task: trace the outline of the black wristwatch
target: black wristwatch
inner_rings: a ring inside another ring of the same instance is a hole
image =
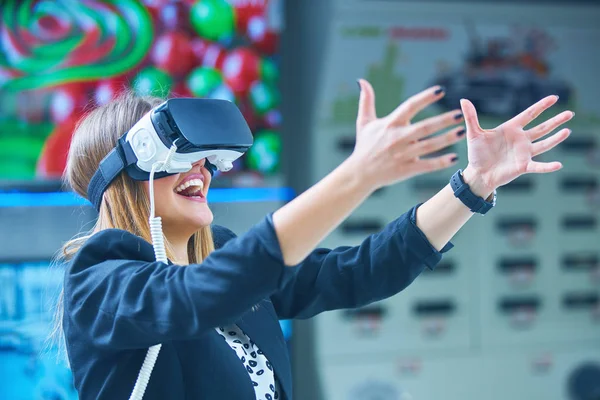
[[[493,198],[491,202],[487,201],[481,197],[473,193],[470,189],[469,185],[465,183],[462,174],[462,170],[459,169],[451,178],[450,183],[456,197],[469,208],[471,212],[478,213],[483,215],[485,214],[496,205],[496,189],[493,193]]]

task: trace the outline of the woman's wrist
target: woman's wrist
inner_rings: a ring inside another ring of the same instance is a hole
[[[377,190],[381,188],[381,186],[378,182],[377,175],[377,171],[372,171],[368,162],[361,159],[353,154],[349,157],[338,167],[348,178],[348,183],[357,190],[359,190],[368,196]]]
[[[487,179],[485,179],[484,175],[480,173],[470,166],[467,166],[462,173],[463,179],[473,193],[481,197],[487,201],[490,201],[495,189],[489,185]]]

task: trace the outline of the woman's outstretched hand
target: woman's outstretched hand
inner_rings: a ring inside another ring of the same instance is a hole
[[[357,132],[356,146],[351,157],[360,160],[360,164],[367,174],[366,179],[369,184],[379,188],[425,173],[446,168],[456,163],[458,157],[454,152],[437,157],[421,158],[450,146],[464,138],[465,129],[461,126],[456,127],[441,135],[431,138],[427,137],[462,122],[463,118],[460,109],[452,111],[414,123],[410,122],[418,113],[444,96],[444,92],[438,85],[415,95],[401,104],[390,114],[381,118],[377,117],[375,107],[375,94],[371,85],[366,80],[358,80],[361,90],[356,128]]]
[[[544,111],[556,103],[558,96],[548,96],[533,105],[515,117],[495,128],[490,130],[485,130],[480,127],[475,108],[471,102],[465,99],[460,100],[467,128],[468,165],[463,174],[465,180],[471,187],[472,191],[485,198],[489,196],[495,189],[512,181],[523,174],[536,173],[548,173],[556,171],[562,168],[562,164],[558,162],[534,162],[533,157],[545,153],[569,137],[571,130],[564,128],[548,138],[537,141],[571,119],[575,114],[570,111],[565,111],[542,123],[528,129],[524,128],[533,121]]]

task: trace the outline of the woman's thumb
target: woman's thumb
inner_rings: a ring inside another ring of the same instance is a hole
[[[373,89],[370,83],[362,78],[357,81],[360,88],[360,92],[358,112],[357,121],[357,128],[360,128],[364,126],[377,118],[376,114],[375,105],[375,94]]]
[[[469,100],[462,98],[460,102],[461,107],[465,122],[467,126],[467,131],[472,134],[476,134],[482,131],[481,127],[480,127],[478,119],[476,110],[473,104]]]

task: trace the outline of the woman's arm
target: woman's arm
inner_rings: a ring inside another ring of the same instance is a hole
[[[218,250],[212,252],[202,263],[183,266],[155,262],[151,244],[123,230],[105,230],[92,236],[79,251],[66,270],[64,289],[65,306],[63,323],[66,334],[83,335],[96,346],[113,349],[128,349],[143,348],[167,341],[195,339],[216,327],[233,323],[252,307],[269,296],[282,285],[285,269],[278,249],[276,236],[268,217],[240,237],[229,240]]]
[[[330,249],[316,249],[296,267],[284,269],[283,286],[270,297],[279,319],[308,318],[329,310],[360,307],[391,296],[406,288],[426,267],[433,269],[442,258],[442,254],[453,246],[449,242],[440,252],[433,248],[415,223],[415,206],[410,211],[388,224],[381,232],[368,236],[359,246]]]
[[[421,110],[443,97],[442,89],[435,87],[411,97],[388,116],[378,119],[375,112],[375,97],[372,87],[365,81],[360,81],[361,92],[357,124],[357,140],[353,154],[333,172],[273,215],[273,221],[285,263],[288,267],[298,264],[333,230],[376,189],[423,173],[445,168],[456,163],[456,155],[452,154],[426,159],[419,158],[462,140],[461,128],[455,128],[443,135],[430,139],[426,137],[459,122],[463,117],[458,110],[427,119],[415,124],[410,124],[410,120]]]
[[[361,306],[397,293],[411,283],[426,265],[432,268],[451,245],[449,241],[473,214],[462,202],[455,197],[452,188],[448,185],[431,199],[413,211],[410,218],[403,217],[389,225],[382,233],[370,236],[358,247],[331,250],[321,249],[314,252],[296,268],[283,274],[292,276],[286,283],[284,289],[275,293],[271,298],[276,309],[281,318],[298,318],[309,317],[326,310]],[[560,163],[536,163],[530,158],[546,152],[568,137],[569,131],[565,129],[547,139],[533,143],[572,118],[573,113],[566,111],[544,123],[525,131],[522,127],[528,124],[557,100],[552,96],[537,103],[521,114],[494,130],[484,131],[479,127],[474,107],[467,101],[463,100],[462,105],[467,125],[469,165],[463,172],[464,180],[475,194],[485,199],[498,187],[511,181],[522,174],[551,172],[561,168]]]
[[[468,100],[462,100],[461,104],[467,127],[467,142],[469,158],[469,164],[463,172],[463,177],[473,193],[485,199],[489,197],[495,189],[512,181],[521,175],[529,173],[547,173],[559,170],[562,166],[559,162],[545,163],[535,162],[532,158],[548,151],[569,137],[570,129],[563,129],[546,139],[535,142],[571,119],[575,115],[570,111],[565,111],[545,122],[526,130],[524,127],[528,125],[544,111],[556,103],[558,96],[549,96],[530,107],[514,118],[491,130],[483,130],[479,125],[475,108]],[[451,186],[447,185],[437,194],[421,206],[417,212],[417,225],[424,233],[435,248],[439,249],[447,243],[470,218],[473,214],[462,202],[455,197]]]

